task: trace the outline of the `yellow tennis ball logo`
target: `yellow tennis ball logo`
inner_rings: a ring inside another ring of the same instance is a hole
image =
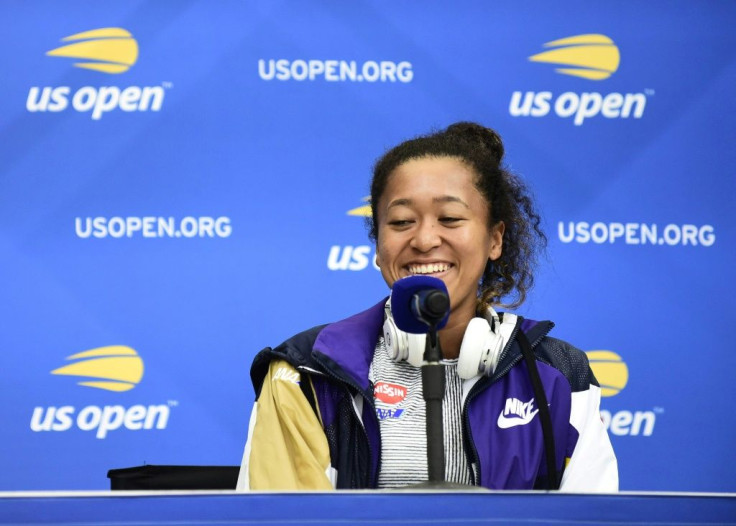
[[[127,71],[137,62],[139,51],[137,42],[130,32],[122,28],[109,27],[74,34],[63,38],[62,41],[70,43],[46,52],[50,56],[66,57],[83,60],[74,64],[75,67],[93,70],[110,74],[119,74]]]
[[[628,381],[628,368],[626,364],[619,355],[614,352],[606,350],[594,350],[586,352],[592,369],[595,376],[599,383],[601,390],[601,396],[606,397],[614,396],[624,389]]]
[[[530,56],[529,61],[548,63],[566,66],[554,69],[557,73],[584,78],[597,81],[606,79],[616,72],[620,63],[620,54],[618,48],[612,39],[605,35],[599,34],[582,34],[552,41],[544,44],[544,48],[552,48],[547,51]]]
[[[88,350],[69,356],[66,360],[78,360],[73,363],[53,370],[50,374],[59,375],[64,375],[81,377],[79,385],[111,391],[123,392],[133,389],[142,379],[144,370],[143,362],[135,350],[126,346],[115,345]]]
[[[353,216],[370,217],[372,216],[372,212],[370,200],[370,196],[367,196],[362,199],[362,201],[367,204],[364,204],[358,207],[352,209],[347,212],[347,214]]]

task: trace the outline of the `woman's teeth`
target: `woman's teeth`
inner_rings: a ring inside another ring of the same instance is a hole
[[[436,263],[434,264],[412,265],[408,266],[408,269],[411,274],[428,274],[432,273],[443,272],[449,269],[450,265],[446,263]]]

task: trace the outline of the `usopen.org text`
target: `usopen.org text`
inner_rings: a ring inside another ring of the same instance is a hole
[[[565,222],[559,221],[558,226],[558,239],[564,243],[585,243],[605,244],[622,243],[630,245],[696,246],[710,247],[715,243],[716,237],[713,225],[675,224],[660,225],[656,224],[637,223],[569,221]]]
[[[112,217],[75,217],[75,235],[80,238],[131,238],[135,237],[152,238],[225,238],[230,236],[232,232],[231,221],[229,217],[189,216],[181,218],[148,216],[142,217],[125,217],[116,216]]]

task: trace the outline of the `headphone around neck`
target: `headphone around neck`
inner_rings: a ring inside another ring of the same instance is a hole
[[[463,379],[471,379],[478,375],[492,375],[498,363],[502,350],[511,337],[517,321],[517,315],[504,313],[502,321],[492,308],[488,307],[485,317],[476,317],[471,320],[464,334],[458,358],[457,372],[459,377]],[[423,362],[426,340],[426,334],[413,334],[402,331],[396,326],[391,313],[390,298],[385,304],[385,319],[383,327],[384,340],[390,357],[395,361],[406,361],[416,367],[420,367]]]

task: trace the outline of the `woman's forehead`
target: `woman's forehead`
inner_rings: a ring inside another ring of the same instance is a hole
[[[475,184],[476,175],[468,165],[457,159],[448,157],[440,158],[424,158],[410,160],[397,167],[390,176],[382,199],[384,206],[395,206],[395,204],[410,204],[419,199],[430,200],[436,203],[443,203],[457,202],[470,205],[472,200],[483,199]]]

